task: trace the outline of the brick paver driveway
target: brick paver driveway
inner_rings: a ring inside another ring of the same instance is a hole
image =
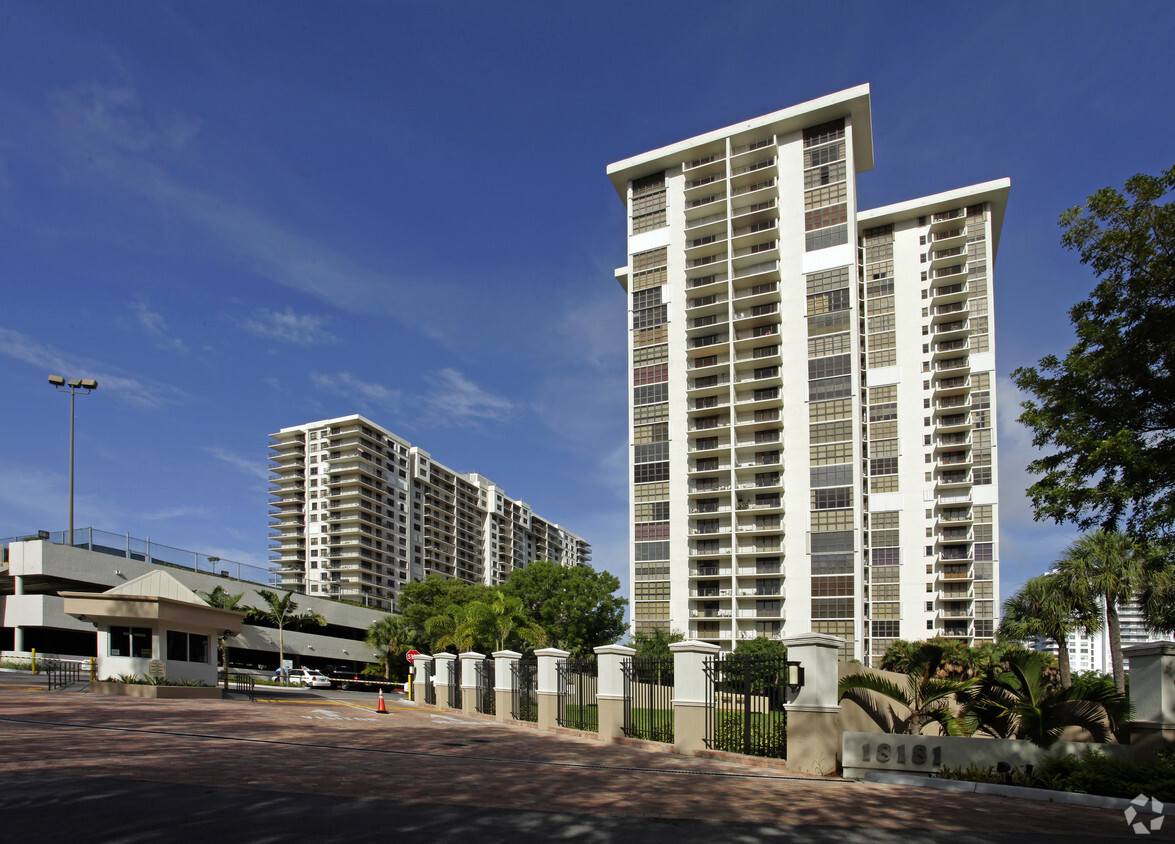
[[[1119,812],[914,788],[789,776],[785,771],[680,756],[480,720],[393,703],[388,714],[304,695],[256,702],[208,701],[151,701],[0,688],[0,830],[12,841],[58,841],[66,831],[81,841],[232,840],[333,840],[596,841],[629,840],[674,842],[752,840],[951,842],[1134,839]]]

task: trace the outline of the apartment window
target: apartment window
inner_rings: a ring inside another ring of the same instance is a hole
[[[851,304],[849,288],[844,288],[807,296],[806,316],[812,316],[839,311],[847,310]]]
[[[663,403],[668,401],[668,384],[654,384],[644,386],[636,387],[633,392],[635,405],[642,405]]]
[[[841,488],[817,489],[811,490],[812,510],[848,508],[853,504],[851,486]]]
[[[635,561],[639,562],[644,561],[660,561],[669,560],[669,541],[659,541],[657,542],[636,543],[635,548]]]
[[[851,485],[853,474],[853,464],[839,465],[814,467],[810,468],[810,484],[812,488],[819,488]]]
[[[633,312],[633,329],[642,329],[662,325],[667,323],[667,305],[661,305],[655,307],[647,308]]]
[[[693,368],[702,368],[717,365],[718,363],[718,359],[717,355],[712,355],[696,358],[693,363]]]
[[[649,444],[637,445],[634,448],[634,463],[639,464],[668,460],[668,454],[669,442],[658,442]]]
[[[846,244],[848,240],[847,233],[847,226],[842,224],[834,227],[807,232],[805,236],[805,251],[812,251]]]
[[[667,381],[668,377],[668,364],[657,364],[657,365],[641,367],[633,370],[634,386],[639,386]]]
[[[767,346],[761,346],[753,349],[752,357],[756,359],[778,355],[779,351],[778,345],[771,345]]]
[[[818,379],[844,375],[852,371],[852,356],[846,354],[808,360],[808,378],[813,379]]]
[[[809,382],[809,398],[811,402],[816,402],[845,397],[852,395],[851,377],[847,375]]]
[[[670,476],[668,462],[661,463],[653,463],[634,466],[634,483],[638,484],[662,481],[668,480]]]

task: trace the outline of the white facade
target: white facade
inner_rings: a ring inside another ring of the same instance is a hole
[[[431,459],[430,454],[361,416],[353,415],[281,429],[271,436],[273,560],[279,564],[282,587],[306,594],[345,599],[391,610],[404,583],[422,579],[428,573],[491,585],[503,582],[514,568],[542,558],[568,566],[590,562],[590,546],[582,538],[534,514],[526,503],[509,497],[492,482],[477,473],[458,474]]]
[[[638,632],[659,627],[731,648],[742,638],[826,632],[846,639],[845,654],[869,662],[895,640],[943,635],[977,643],[992,639],[998,586],[998,522],[992,270],[1009,184],[1001,180],[869,211],[857,211],[855,174],[873,168],[869,87],[862,86],[617,162],[607,170],[629,213],[628,263],[615,272],[628,297],[631,447],[631,566],[634,626]]]
[[[1092,635],[1080,633],[1070,633],[1068,643],[1071,669],[1074,674],[1084,671],[1093,670],[1110,675],[1112,668],[1108,631],[1103,608],[1101,629]],[[1148,631],[1140,605],[1134,600],[1118,606],[1121,643],[1123,647],[1169,640],[1167,636],[1154,634]],[[1039,637],[1031,643],[1032,650],[1050,653],[1056,655],[1058,651],[1056,644],[1050,640]],[[1129,659],[1124,657],[1124,669],[1129,671]]]

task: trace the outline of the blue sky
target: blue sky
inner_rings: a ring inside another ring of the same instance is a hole
[[[1066,309],[1092,289],[1092,277],[1059,243],[1057,216],[1096,189],[1172,165],[1175,3],[902,3],[252,2],[8,2],[0,10],[0,432],[0,537],[66,526],[68,401],[45,382],[49,372],[101,380],[97,394],[78,400],[77,523],[255,564],[267,559],[266,434],[288,425],[361,411],[458,471],[478,471],[594,544],[595,563],[625,579],[625,302],[611,270],[625,260],[624,210],[603,171],[608,162],[864,82],[871,83],[876,170],[859,176],[861,209],[1006,176],[1013,184],[995,275],[1000,411],[1003,594],[1044,569],[1075,533],[1034,522],[1023,494],[1031,449],[1007,374],[1072,344]]]

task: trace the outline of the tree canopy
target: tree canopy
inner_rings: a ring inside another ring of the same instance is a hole
[[[1072,685],[1068,641],[1070,633],[1080,631],[1090,635],[1100,628],[1101,616],[1098,604],[1088,593],[1071,589],[1065,577],[1058,572],[1030,578],[1003,606],[1003,617],[999,629],[1001,639],[1022,642],[1039,635],[1051,640],[1057,645],[1061,687],[1066,688]]]
[[[1032,430],[1034,444],[1046,452],[1028,465],[1029,471],[1040,478],[1028,489],[1037,519],[1076,523],[1081,528],[1125,529],[1131,535],[1149,542],[1169,541],[1175,517],[1175,329],[1175,203],[1162,201],[1175,187],[1174,166],[1156,176],[1141,174],[1128,178],[1123,192],[1106,187],[1089,196],[1084,207],[1072,207],[1061,216],[1062,245],[1077,252],[1100,280],[1091,295],[1068,311],[1078,339],[1063,360],[1051,355],[1013,372],[1013,380],[1029,397],[1019,420]]]
[[[297,612],[297,603],[292,592],[286,591],[279,593],[265,589],[255,590],[266,604],[265,608],[247,607],[249,620],[262,622],[277,627],[279,635],[278,645],[279,669],[284,659],[284,630],[288,627],[310,625],[323,626],[327,623],[321,614],[311,611]]]
[[[614,594],[621,588],[618,579],[607,571],[597,571],[586,565],[566,567],[550,561],[540,560],[513,570],[502,588],[505,595],[519,598],[526,614],[545,634],[548,646],[563,648],[577,654],[588,654],[594,647],[616,642],[625,633],[624,612],[627,601]]]

